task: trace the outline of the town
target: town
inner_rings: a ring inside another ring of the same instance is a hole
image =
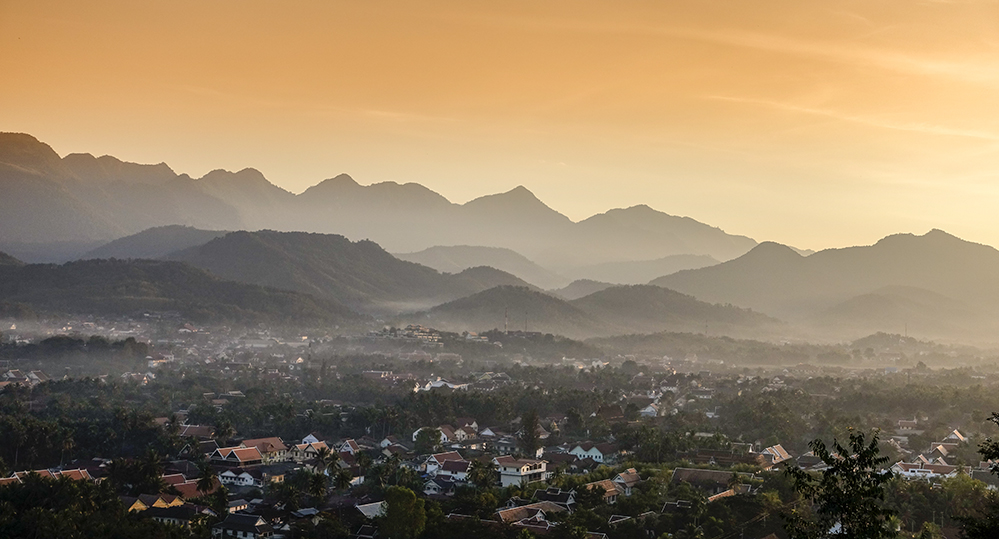
[[[902,530],[956,538],[962,519],[985,507],[998,482],[994,462],[978,454],[979,445],[997,432],[988,414],[999,409],[999,368],[985,356],[972,365],[953,366],[967,349],[912,353],[913,343],[897,337],[874,336],[858,354],[867,358],[848,367],[818,361],[745,367],[711,356],[606,355],[581,343],[525,332],[445,333],[424,326],[392,327],[352,337],[199,327],[157,315],[153,320],[75,321],[51,325],[8,325],[4,331],[0,403],[2,485],[42,492],[47,484],[76,483],[82,492],[114,494],[108,504],[128,513],[119,520],[165,537],[542,537],[783,537],[782,513],[799,499],[786,468],[822,473],[833,465],[808,444],[814,438],[845,441],[855,430],[877,433],[883,469],[894,477],[887,487]],[[922,360],[951,362],[951,367],[929,368]],[[590,355],[567,358],[567,350]]]

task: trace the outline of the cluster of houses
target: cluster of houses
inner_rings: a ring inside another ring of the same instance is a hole
[[[49,376],[41,370],[22,371],[18,369],[9,369],[0,376],[0,390],[10,385],[33,386],[51,379]]]

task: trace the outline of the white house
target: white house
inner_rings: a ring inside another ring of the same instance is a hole
[[[946,478],[955,477],[959,471],[957,466],[934,464],[927,464],[922,462],[912,463],[908,463],[898,462],[891,467],[892,471],[897,474],[908,479],[925,479]]]
[[[433,475],[444,466],[447,461],[464,461],[463,457],[456,451],[447,452],[430,455],[425,462],[423,467],[426,473]]]
[[[607,462],[613,460],[618,451],[615,445],[608,443],[601,443],[597,444],[590,442],[583,442],[576,445],[568,452],[580,460],[590,458],[597,462]]]
[[[520,459],[510,456],[502,456],[493,458],[493,463],[500,475],[500,483],[502,487],[507,487],[513,485],[519,485],[537,481],[547,481],[551,476],[551,472],[547,472],[547,461],[535,459]]]

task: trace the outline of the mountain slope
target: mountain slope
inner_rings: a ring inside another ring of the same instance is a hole
[[[185,262],[227,279],[297,291],[321,297],[333,298],[355,308],[376,312],[414,310],[427,307],[502,284],[527,284],[515,277],[491,268],[477,268],[455,275],[445,275],[425,266],[396,259],[372,241],[353,242],[340,235],[273,231],[241,232],[230,233],[201,245],[172,254],[168,258]]]
[[[575,300],[616,285],[609,283],[583,279],[574,281],[568,285],[560,289],[551,290],[550,293],[567,300]]]
[[[177,251],[204,244],[228,233],[224,231],[201,230],[191,227],[179,225],[166,226],[150,228],[141,232],[112,241],[88,252],[79,258],[84,259],[111,258],[129,259],[134,258],[152,259],[161,258]]]
[[[691,218],[670,215],[653,209],[644,204],[624,209],[614,209],[591,217],[578,223],[575,233],[586,237],[612,261],[622,261],[660,258],[675,254],[692,254],[707,255],[719,260],[728,260],[742,255],[755,246],[757,242],[747,237],[728,234],[718,228],[701,223]],[[629,256],[636,252],[642,252],[644,256]]]
[[[756,312],[731,306],[706,303],[698,300],[691,296],[656,286],[648,285],[610,287],[570,302],[574,306],[605,322],[609,326],[615,328],[613,334],[653,333],[662,331],[679,332],[705,332],[730,335],[759,333],[783,329],[779,321]]]
[[[886,287],[910,287],[955,300],[968,306],[967,317],[977,312],[995,313],[999,308],[999,251],[989,246],[967,242],[936,229],[922,236],[903,234],[889,236],[870,246],[823,250],[804,258],[786,246],[764,242],[742,257],[716,266],[680,272],[654,280],[652,284],[671,288],[710,302],[731,303],[787,319],[816,317],[821,313],[856,297],[873,293]],[[946,318],[941,311],[936,318],[942,321]]]
[[[143,260],[90,260],[57,265],[42,264],[18,266],[0,266],[0,304],[24,304],[36,312],[128,316],[145,311],[176,311],[186,318],[206,322],[229,322],[252,323],[263,321],[274,323],[335,324],[361,321],[361,317],[335,301],[315,298],[297,293],[221,280],[203,271],[180,263]]]
[[[974,339],[982,333],[995,334],[999,329],[999,323],[984,309],[926,290],[905,286],[888,286],[863,295],[856,296],[816,314],[811,323],[818,327],[836,328],[852,336],[864,335],[872,331],[906,333],[933,339],[947,338]]]
[[[471,246],[436,246],[418,252],[395,254],[397,258],[427,266],[442,272],[455,273],[478,266],[489,266],[517,276],[527,282],[544,289],[556,288],[567,285],[567,279],[547,270],[512,250],[493,247]]]
[[[601,332],[601,321],[564,301],[525,287],[501,286],[493,288],[434,307],[428,311],[402,317],[403,321],[413,322],[454,331],[483,331],[491,329],[502,329],[533,331],[558,334],[571,337],[594,334]]]
[[[570,276],[576,279],[585,279],[623,284],[643,284],[662,276],[689,269],[696,269],[717,264],[719,261],[708,255],[679,254],[652,260],[610,262],[575,268],[566,271]]]
[[[10,255],[0,251],[0,266],[21,266],[25,264],[16,258]]]
[[[772,333],[783,329],[783,324],[762,314],[729,306],[707,304],[685,295],[650,285],[610,287],[609,288],[570,302],[522,287],[503,286],[494,288],[435,307],[425,312],[402,317],[401,322],[413,322],[456,331],[482,331],[497,329],[536,331],[559,334],[575,338],[582,338],[661,331],[687,331],[734,335]]]

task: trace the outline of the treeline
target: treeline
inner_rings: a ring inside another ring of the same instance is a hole
[[[149,347],[147,343],[141,342],[132,337],[121,340],[112,341],[102,336],[94,335],[89,337],[65,335],[58,335],[41,340],[37,343],[19,344],[12,343],[0,344],[0,359],[48,359],[57,358],[69,355],[88,356],[97,355],[107,356],[108,354],[125,358],[138,359],[145,358],[149,353]]]

